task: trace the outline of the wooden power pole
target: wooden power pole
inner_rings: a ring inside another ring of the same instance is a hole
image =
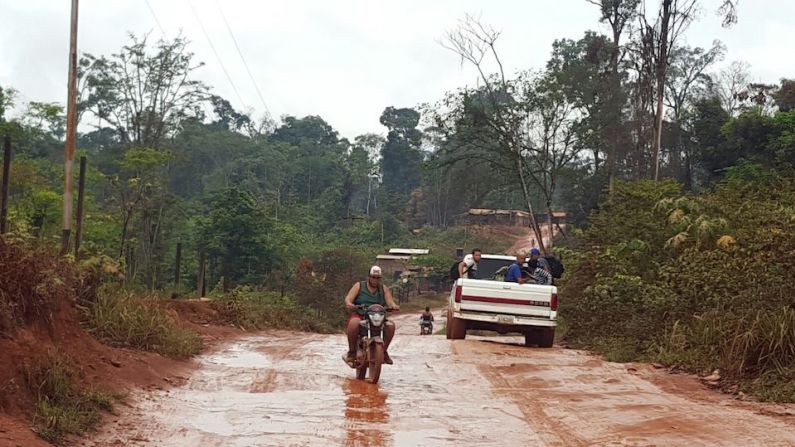
[[[73,196],[73,177],[74,157],[76,142],[76,128],[77,124],[76,113],[77,89],[77,43],[78,21],[78,0],[72,0],[71,10],[70,42],[68,84],[67,113],[65,154],[65,176],[63,222],[62,245],[61,255],[68,253],[72,224]]]

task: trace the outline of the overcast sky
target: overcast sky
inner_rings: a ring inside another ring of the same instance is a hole
[[[149,0],[151,12],[146,0],[80,0],[79,51],[107,55],[128,42],[127,33],[176,36],[180,31],[192,41],[191,48],[205,65],[196,75],[238,108],[259,118],[265,111],[222,18],[227,18],[272,116],[318,114],[348,138],[367,132],[385,133],[378,120],[385,106],[411,107],[440,98],[444,92],[475,81],[472,67],[461,66],[456,56],[438,44],[445,31],[466,13],[481,14],[482,20],[503,31],[498,46],[509,72],[544,66],[554,38],[580,38],[586,29],[607,30],[598,21],[598,9],[584,0],[404,0],[387,2],[375,0],[301,0],[279,1],[229,0]],[[21,102],[33,100],[65,102],[70,0],[0,0],[0,85],[19,89]],[[724,30],[715,12],[720,0],[704,0],[700,20],[689,29],[686,42],[694,46],[708,46],[717,38],[729,47],[725,63],[735,60],[750,62],[755,81],[775,82],[783,76],[795,77],[792,41],[795,30],[795,0],[740,0],[739,24]],[[191,3],[221,59],[220,64],[191,9]],[[225,77],[221,63],[225,66],[233,82]]]

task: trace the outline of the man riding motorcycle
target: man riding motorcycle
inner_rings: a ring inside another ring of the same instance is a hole
[[[432,331],[434,318],[432,312],[431,312],[429,307],[426,307],[424,312],[421,314],[420,319],[420,324],[421,328],[426,325],[430,327],[431,333]]]
[[[363,317],[363,311],[358,306],[369,306],[373,304],[379,304],[393,310],[399,310],[400,306],[396,304],[389,288],[382,284],[382,269],[378,266],[371,266],[367,280],[355,283],[348,292],[344,300],[346,309],[358,311],[351,314],[349,318],[346,331],[348,340],[349,348],[343,359],[349,366],[354,367],[357,340],[360,328],[360,322]],[[392,321],[386,321],[384,328],[384,364],[394,364],[388,353],[388,348],[395,334],[396,326]]]

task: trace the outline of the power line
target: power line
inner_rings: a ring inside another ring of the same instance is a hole
[[[267,117],[272,118],[270,111],[267,105],[255,79],[244,56],[232,30],[222,10],[220,3],[216,0],[216,4],[218,8],[223,21],[227,29],[244,66],[249,77],[265,110]]]
[[[216,58],[232,88],[238,99],[243,106],[246,107],[245,101],[243,100],[232,79],[225,67],[209,35],[203,25],[193,5],[192,4],[191,0],[187,0],[188,3],[194,15]]]
[[[145,0],[149,10],[157,25],[160,30],[164,40],[165,38],[166,40],[166,34],[162,25],[149,1],[150,0]]]

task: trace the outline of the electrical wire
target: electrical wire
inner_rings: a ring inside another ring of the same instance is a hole
[[[248,75],[265,110],[267,117],[271,119],[271,114],[260,89],[256,81],[244,56],[232,29],[229,24],[221,7],[220,3],[216,0],[216,4],[219,10],[222,19],[227,29],[244,66]]]
[[[195,9],[191,1],[192,0],[187,0],[192,12],[198,23],[214,54],[220,66],[231,86],[238,99],[245,109],[246,105],[239,92],[231,77],[225,67],[210,37],[200,19],[198,14]]]

